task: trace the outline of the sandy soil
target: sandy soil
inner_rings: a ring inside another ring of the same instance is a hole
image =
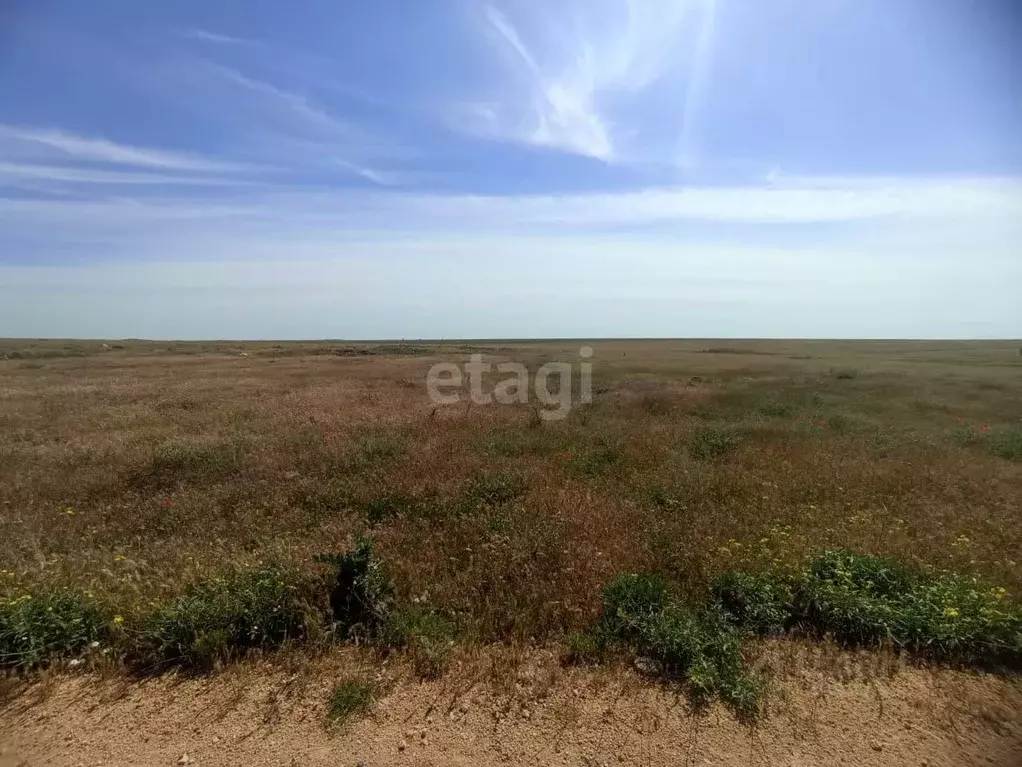
[[[722,709],[694,715],[674,693],[625,671],[563,670],[552,655],[537,655],[510,665],[487,657],[433,682],[419,682],[400,670],[385,671],[387,691],[370,715],[339,728],[325,727],[325,701],[332,683],[353,670],[334,659],[289,669],[279,664],[248,663],[209,678],[164,678],[141,681],[87,675],[55,676],[20,692],[0,710],[0,765],[337,765],[582,765],[829,765],[1022,765],[1022,680],[946,670],[902,668],[862,673],[845,659],[841,668],[821,668],[819,662],[783,662],[772,691],[768,718],[753,729],[743,725]]]

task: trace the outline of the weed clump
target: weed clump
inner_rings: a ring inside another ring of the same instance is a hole
[[[581,660],[600,658],[607,648],[619,647],[637,655],[636,665],[654,674],[684,682],[695,704],[702,706],[718,696],[741,717],[752,719],[760,713],[763,685],[746,667],[742,659],[743,633],[720,617],[708,606],[690,606],[679,600],[666,580],[656,574],[625,574],[617,577],[604,589],[604,611],[593,632],[574,638],[573,654]]]
[[[752,573],[729,572],[718,578],[711,588],[711,598],[717,610],[726,620],[761,634],[773,634],[789,630],[793,612],[794,592],[789,580],[779,575],[772,576]]]
[[[993,430],[989,438],[990,449],[996,456],[1009,460],[1022,460],[1022,428],[1013,427]]]
[[[454,644],[455,623],[440,613],[415,607],[396,610],[391,619],[388,633],[391,644],[401,648],[407,652],[417,674],[422,677],[431,679],[439,677],[448,665]]]
[[[586,477],[596,477],[602,475],[611,467],[618,463],[621,458],[621,450],[615,446],[604,442],[600,442],[581,450],[571,458],[571,467],[579,474]]]
[[[351,678],[335,684],[327,700],[327,720],[330,725],[342,725],[353,718],[369,711],[375,702],[377,695],[375,685],[363,679],[357,678]]]
[[[159,606],[141,619],[131,654],[136,663],[149,667],[172,665],[203,669],[230,658],[245,649],[277,647],[287,640],[301,638],[307,634],[311,613],[294,573],[271,565],[234,570],[215,578],[197,583],[179,598]]]
[[[43,666],[58,659],[72,657],[81,653],[94,642],[104,640],[109,628],[107,617],[101,608],[83,594],[70,591],[62,591],[47,594],[25,595],[6,600],[0,600],[0,668],[28,669]]]
[[[508,503],[520,497],[526,491],[526,482],[519,476],[514,474],[501,472],[481,475],[472,480],[463,490],[461,500],[463,506],[469,509],[492,506]]]
[[[741,442],[742,438],[741,434],[733,427],[705,427],[697,430],[694,434],[688,450],[694,459],[708,460],[725,456],[735,451]]]

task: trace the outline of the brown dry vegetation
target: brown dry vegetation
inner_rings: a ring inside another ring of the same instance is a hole
[[[805,554],[838,545],[931,567],[973,570],[1016,593],[1022,583],[1019,436],[1022,427],[1021,360],[1015,343],[684,341],[594,342],[594,401],[562,421],[538,422],[533,405],[434,408],[425,394],[425,371],[437,360],[465,361],[471,350],[536,366],[546,360],[577,361],[578,342],[387,345],[230,343],[184,344],[8,341],[0,364],[0,559],[8,594],[41,583],[85,587],[130,610],[179,592],[184,585],[231,562],[284,561],[309,569],[312,555],[345,550],[357,533],[372,533],[404,596],[455,614],[478,641],[542,641],[588,624],[600,609],[600,588],[619,571],[663,571],[694,594],[722,569],[800,560]],[[463,513],[446,513],[476,482],[517,481],[519,495]]]

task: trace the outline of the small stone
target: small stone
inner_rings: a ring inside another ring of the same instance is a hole
[[[402,752],[406,750],[407,746],[407,744],[403,739],[398,745],[398,750]]]
[[[879,752],[883,750],[883,744],[877,741],[872,741],[871,746],[872,750]]]
[[[185,752],[177,761],[177,765],[187,765],[194,764],[194,760]]]

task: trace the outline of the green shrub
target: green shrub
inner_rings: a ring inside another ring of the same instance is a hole
[[[328,698],[327,705],[327,715],[328,723],[335,725],[342,725],[357,716],[364,714],[372,708],[377,696],[375,685],[368,681],[358,678],[351,678],[335,684]]]
[[[83,594],[69,591],[57,592],[22,596],[7,600],[0,600],[0,668],[30,668],[42,666],[57,659],[75,656],[87,649],[92,642],[106,640],[109,624],[103,610]]]
[[[839,380],[849,380],[857,378],[859,374],[858,370],[854,368],[843,368],[845,369],[840,369],[834,372],[834,377]]]
[[[604,610],[594,633],[575,640],[579,647],[572,651],[584,658],[599,659],[606,644],[624,647],[640,658],[648,671],[685,682],[694,702],[701,706],[717,695],[742,717],[754,718],[759,712],[763,684],[750,675],[742,660],[743,634],[710,609],[689,607],[675,598],[669,585],[661,576],[645,574],[618,575],[604,590]]]
[[[1015,427],[997,429],[990,433],[989,440],[990,449],[996,455],[1007,460],[1022,460],[1022,428]]]
[[[740,433],[733,427],[705,427],[697,430],[694,434],[689,447],[690,454],[695,458],[705,460],[721,457],[730,454],[738,447],[742,438]]]
[[[770,572],[761,574],[735,573],[724,576],[715,584],[713,594],[723,616],[735,624],[762,633],[778,626],[797,627],[814,634],[828,634],[846,645],[876,645],[885,643],[948,660],[972,663],[1005,663],[1016,667],[1022,660],[1022,610],[1008,598],[1006,590],[985,585],[975,578],[951,573],[925,577],[887,559],[838,549],[822,552],[798,575]]]
[[[730,572],[717,579],[710,588],[714,606],[725,619],[759,633],[774,633],[788,629],[794,608],[794,593],[791,582],[781,576]]]
[[[330,589],[330,604],[335,625],[348,639],[370,638],[377,635],[390,619],[393,606],[393,586],[384,564],[375,554],[372,539],[358,537],[353,549],[341,555],[322,555],[316,560],[336,568],[336,574]]]
[[[604,608],[600,623],[601,630],[612,636],[623,637],[633,636],[648,617],[661,611],[672,598],[672,590],[670,584],[659,574],[630,573],[619,575],[605,587],[603,594]]]
[[[601,663],[605,658],[607,647],[607,637],[598,631],[591,632],[571,632],[566,636],[567,653],[566,662],[578,665],[591,665]]]
[[[197,583],[179,598],[158,606],[140,621],[131,654],[136,663],[147,666],[174,665],[197,668],[208,668],[218,661],[227,660],[244,649],[276,647],[288,640],[303,637],[307,632],[311,612],[294,572],[270,566],[259,566],[253,568],[233,570],[215,578]]]
[[[645,494],[646,500],[653,506],[660,509],[672,509],[681,505],[681,501],[668,489],[660,485],[655,485],[646,489]]]
[[[783,403],[771,400],[764,402],[758,406],[757,411],[763,415],[770,417],[787,418],[792,416],[795,412],[795,408],[792,404]]]

